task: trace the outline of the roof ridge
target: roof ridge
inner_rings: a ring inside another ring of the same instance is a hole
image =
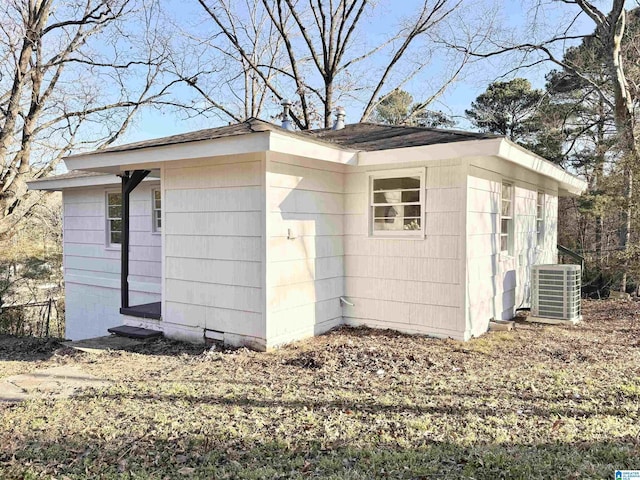
[[[398,129],[409,129],[409,128],[426,131],[441,132],[449,133],[457,135],[474,136],[489,138],[501,138],[504,136],[495,134],[469,131],[458,129],[449,129],[433,127],[428,127],[417,125],[397,125],[366,121],[364,122],[359,122],[347,124],[346,123],[345,128],[350,126],[365,125]],[[306,132],[316,132],[318,133],[333,130],[330,126],[326,128],[306,130]]]

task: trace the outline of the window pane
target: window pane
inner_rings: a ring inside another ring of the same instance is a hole
[[[374,191],[383,190],[410,189],[420,189],[420,176],[413,176],[411,177],[388,178],[376,179],[373,180],[373,187]]]
[[[390,217],[392,218],[398,216],[399,214],[398,208],[402,208],[400,207],[387,206],[384,206],[380,207],[375,207],[374,212],[374,217]]]
[[[109,206],[108,210],[108,214],[109,218],[121,218],[122,214],[122,207],[120,206]]]
[[[154,213],[156,214],[156,218],[159,219],[161,218],[161,210],[158,210]]]
[[[404,206],[404,216],[407,217],[420,217],[421,215],[421,206],[419,205],[407,205],[409,206]]]
[[[510,220],[506,219],[502,219],[501,222],[501,233],[504,234],[508,234],[509,232],[509,226]]]
[[[157,228],[158,230],[161,229],[162,225],[162,222],[160,218],[158,218],[157,221]]]
[[[506,236],[502,236],[500,237],[501,247],[501,251],[507,251],[508,249],[508,237]]]
[[[122,231],[122,220],[110,220],[110,230],[113,232],[117,231],[118,232]]]
[[[507,200],[502,200],[502,215],[505,216],[511,216],[511,202]]]
[[[108,193],[108,204],[111,205],[122,205],[122,197],[121,193]]]
[[[418,190],[412,190],[414,191],[408,190],[410,191],[406,191],[402,192],[402,202],[419,202],[420,200],[420,191]]]
[[[502,198],[505,199],[509,199],[509,201],[512,197],[512,192],[513,186],[509,184],[504,184],[503,182],[502,187]]]
[[[374,193],[374,203],[402,203],[402,191],[389,191],[382,193]]]
[[[420,219],[418,218],[410,219],[405,217],[404,222],[404,230],[420,230]]]
[[[154,198],[157,200],[161,200],[161,194],[160,190],[155,190],[154,193]]]
[[[379,231],[395,231],[402,230],[402,219],[380,218],[376,218],[374,221],[374,230]]]
[[[118,231],[114,231],[110,233],[110,243],[113,244],[121,244],[121,232]]]

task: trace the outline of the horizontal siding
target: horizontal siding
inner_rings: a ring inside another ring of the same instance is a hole
[[[63,194],[64,228],[63,244],[64,252],[64,269],[67,297],[68,324],[67,337],[77,339],[106,334],[106,328],[122,323],[119,313],[120,303],[120,277],[121,265],[119,248],[107,248],[106,243],[106,191],[118,191],[118,188],[93,187],[80,189],[66,190]],[[131,194],[131,239],[129,269],[130,304],[160,301],[162,269],[161,258],[161,235],[152,232],[151,203],[152,189],[160,187],[158,181],[144,181]]]
[[[483,159],[482,166],[471,165],[468,181],[467,262],[469,328],[473,335],[480,335],[487,329],[490,318],[507,319],[512,317],[516,308],[529,306],[530,292],[530,267],[535,264],[555,261],[557,222],[557,185],[551,180],[520,168],[507,165],[499,159]],[[500,230],[501,188],[503,179],[514,184],[514,247],[513,256],[501,255],[499,235]],[[536,230],[536,211],[537,193],[540,188],[546,192],[545,225],[545,237],[542,245],[538,245]]]
[[[163,170],[164,199],[165,285],[163,321],[192,329],[206,329],[259,339],[265,339],[263,315],[264,306],[263,275],[264,228],[263,197],[263,167],[260,155],[244,155],[170,164]]]
[[[344,185],[344,175],[326,162],[309,162],[292,157],[278,154],[269,154],[266,177],[267,181],[266,193],[267,275],[268,345],[272,345],[319,333],[342,322],[342,312],[339,297],[344,295],[344,247],[343,243]]]
[[[403,331],[463,338],[464,333],[462,259],[462,237],[464,192],[464,171],[461,162],[452,162],[415,164],[409,168],[426,165],[425,194],[425,238],[386,238],[370,236],[368,214],[369,197],[368,172],[360,166],[345,175],[344,251],[345,257],[345,294],[354,306],[344,306],[343,311],[346,323],[355,325],[364,324],[374,327],[399,329]],[[379,170],[371,166],[370,171]]]

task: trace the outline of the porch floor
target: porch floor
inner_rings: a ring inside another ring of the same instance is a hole
[[[161,317],[161,302],[156,302],[145,304],[132,306],[125,308],[120,308],[120,313],[124,315],[132,316],[142,318],[157,319],[158,321]]]

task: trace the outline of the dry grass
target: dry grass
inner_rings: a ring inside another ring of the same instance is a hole
[[[590,302],[585,305],[585,323],[575,327],[545,327],[518,323],[516,331],[493,333],[465,344],[363,329],[343,329],[266,354],[244,350],[211,352],[195,346],[160,341],[131,352],[71,355],[51,344],[35,355],[0,340],[0,376],[61,364],[71,364],[115,383],[107,389],[86,391],[72,399],[31,401],[12,406],[0,406],[0,478],[180,478],[426,478],[613,478],[614,468],[640,468],[639,420],[640,384],[640,326],[636,321],[636,303]]]

